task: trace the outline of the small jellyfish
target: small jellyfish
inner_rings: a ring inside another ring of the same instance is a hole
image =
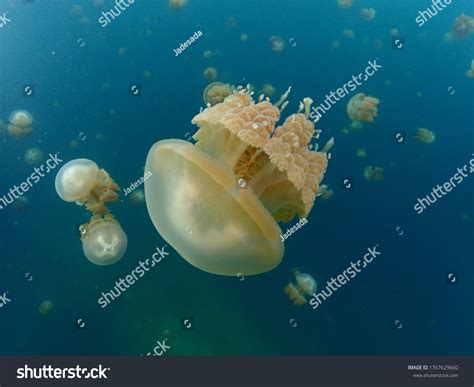
[[[84,10],[82,6],[78,4],[73,4],[70,9],[70,14],[74,16],[78,16],[78,17],[83,15],[84,14]]]
[[[13,201],[13,208],[15,208],[17,210],[25,210],[27,207],[29,203],[29,202],[28,198],[24,195],[20,196]]]
[[[312,295],[317,289],[317,284],[315,279],[310,275],[305,273],[301,273],[298,268],[293,269],[293,273],[295,276],[296,283],[289,283],[284,287],[284,292],[289,298],[295,306],[302,306],[307,302],[306,297]]]
[[[397,37],[399,34],[399,30],[395,28],[391,28],[393,29],[390,29],[390,35],[393,37]]]
[[[272,35],[269,39],[269,45],[273,52],[277,53],[281,53],[285,48],[286,44],[285,45],[285,40],[281,37]]]
[[[274,96],[276,92],[276,90],[274,86],[271,84],[267,83],[263,85],[259,93],[263,93],[265,96],[270,97]]]
[[[208,67],[204,70],[203,75],[204,79],[209,82],[210,82],[214,81],[217,77],[218,73],[216,68],[212,67]]]
[[[374,97],[367,96],[362,93],[358,93],[348,102],[347,107],[347,112],[352,121],[373,122],[378,113],[377,106],[380,102],[380,100]]]
[[[427,143],[428,144],[433,143],[436,139],[436,134],[432,131],[429,130],[425,128],[418,128],[414,137],[414,138],[423,143]]]
[[[102,133],[98,132],[100,133],[96,133],[95,137],[97,139],[95,140],[102,141],[106,138],[105,137]]]
[[[55,187],[58,194],[65,202],[75,202],[81,205],[85,203],[87,209],[92,212],[97,213],[104,213],[109,212],[104,203],[118,200],[118,196],[116,192],[118,190],[118,186],[104,169],[100,169],[95,162],[87,159],[75,159],[63,165],[56,176],[55,183]]]
[[[452,26],[450,31],[444,35],[444,41],[448,42],[465,39],[471,36],[474,32],[474,18],[464,14],[462,14],[456,18]]]
[[[51,312],[54,307],[54,303],[50,300],[45,300],[47,301],[43,301],[39,306],[38,309],[41,314],[45,315]]]
[[[189,0],[169,0],[169,6],[173,9],[179,9],[183,8],[187,5],[188,1]]]
[[[93,3],[94,7],[100,9],[104,7],[104,4],[105,0],[93,0]]]
[[[89,27],[90,25],[90,18],[84,15],[79,18],[79,24],[83,27]]]
[[[149,70],[144,70],[143,74],[143,78],[145,79],[149,79],[152,78],[152,72]]]
[[[356,153],[358,158],[365,158],[366,156],[366,150],[363,148],[359,148]]]
[[[213,55],[213,51],[209,50],[205,50],[203,53],[203,57],[206,59],[210,59]]]
[[[9,121],[8,130],[9,135],[17,139],[23,139],[30,136],[32,132],[32,127],[33,119],[32,115],[28,112],[24,110],[16,110],[11,113],[9,117]]]
[[[351,7],[353,4],[353,0],[337,0],[338,6],[343,9],[347,9]]]
[[[372,8],[363,8],[360,13],[361,18],[367,21],[369,21],[373,20],[376,14],[376,11]]]
[[[390,87],[392,85],[392,81],[390,80],[386,80],[385,79],[384,84],[386,87]]]
[[[349,126],[349,131],[354,132],[361,132],[363,129],[363,124],[359,121],[352,121]]]
[[[123,47],[120,47],[118,50],[118,55],[120,56],[124,56],[127,52],[127,48]]]
[[[355,33],[354,32],[352,29],[344,29],[343,32],[343,36],[348,39],[353,39],[355,37]]]
[[[474,78],[474,58],[471,62],[470,67],[470,69],[466,71],[465,76],[466,74],[466,77],[470,78]]]
[[[341,128],[340,131],[343,135],[345,135],[349,134],[349,130],[346,128]]]
[[[129,199],[131,203],[135,205],[139,205],[145,203],[145,195],[143,190],[141,189],[135,189],[130,195]]]
[[[0,119],[0,135],[5,135],[7,132],[8,128],[8,124],[4,121]]]
[[[331,43],[331,47],[334,49],[336,49],[340,48],[341,44],[340,40],[335,40]]]
[[[44,154],[42,150],[38,148],[30,148],[25,152],[24,159],[28,165],[38,165],[43,160],[44,156]]]
[[[126,251],[128,242],[127,236],[116,219],[111,214],[102,215],[96,214],[91,219],[89,223],[81,225],[81,238],[84,254],[89,261],[100,266],[110,265],[115,263],[123,257]]]
[[[273,105],[267,100],[255,101],[248,89],[240,87],[220,104],[206,108],[192,119],[192,123],[198,125],[200,129],[192,137],[197,141],[194,145],[187,141],[174,139],[163,140],[154,144],[148,154],[145,169],[153,173],[145,182],[145,194],[148,213],[157,231],[186,261],[201,270],[220,275],[235,276],[238,272],[245,276],[263,273],[277,267],[283,258],[284,246],[280,236],[282,232],[277,222],[289,222],[297,215],[301,218],[306,217],[311,210],[328,164],[328,152],[334,143],[333,137],[319,152],[309,150],[309,145],[315,131],[314,124],[309,118],[312,100],[308,97],[303,100],[300,113],[292,114],[279,126],[275,127],[285,106],[290,89]],[[245,190],[238,186],[239,178],[245,180]],[[192,234],[185,232],[191,228]]]
[[[384,45],[383,41],[379,39],[375,39],[373,43],[373,47],[376,49],[381,49],[383,46]]]
[[[241,34],[240,39],[242,42],[247,42],[248,40],[248,35],[246,34]]]
[[[237,27],[238,24],[236,18],[234,16],[230,16],[227,20],[226,25],[227,23],[227,28],[228,28],[232,29]]]
[[[319,193],[318,191],[318,196],[319,196],[324,200],[328,200],[333,197],[334,191],[329,185],[321,185],[320,189],[322,190]]]
[[[383,181],[384,179],[384,169],[381,167],[374,167],[370,165],[368,165],[364,170],[364,178],[369,181]]]
[[[213,107],[215,104],[223,102],[226,97],[232,94],[233,90],[231,86],[225,84],[220,82],[211,82],[205,89],[203,93],[203,98],[205,105],[209,104]]]
[[[69,144],[70,148],[72,149],[76,149],[79,145],[78,141],[74,140],[71,140]]]

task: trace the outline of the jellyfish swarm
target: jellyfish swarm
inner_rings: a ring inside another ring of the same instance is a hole
[[[206,105],[210,104],[210,106],[216,105],[218,103],[223,102],[225,98],[233,93],[233,88],[230,86],[220,82],[211,82],[205,89],[203,93],[203,99]]]
[[[374,167],[370,165],[364,169],[364,178],[369,181],[382,181],[384,178],[384,169],[380,167]]]
[[[104,169],[100,169],[95,162],[87,159],[75,159],[65,164],[59,171],[55,180],[55,187],[58,194],[65,202],[75,202],[81,205],[85,204],[87,209],[94,213],[108,213],[105,203],[118,200],[118,194],[116,193],[118,186]]]
[[[273,269],[281,262],[284,250],[277,221],[289,222],[297,213],[300,217],[306,217],[311,209],[328,163],[327,152],[333,144],[332,138],[321,152],[310,151],[308,146],[314,133],[314,125],[309,119],[311,100],[307,97],[299,108],[305,112],[290,115],[281,126],[274,128],[286,103],[289,89],[274,106],[267,100],[255,102],[248,90],[239,88],[221,103],[207,108],[193,118],[192,122],[200,127],[193,138],[198,142],[194,145],[186,141],[172,139],[156,142],[149,151],[145,168],[153,173],[145,183],[145,192],[147,208],[152,221],[160,235],[177,250],[184,259],[201,270],[215,274],[234,276],[238,274],[247,275],[259,274]]]
[[[32,131],[32,127],[33,119],[32,115],[28,112],[24,110],[16,110],[10,114],[9,119],[8,131],[9,135],[18,139],[23,139],[31,135]]]
[[[377,106],[380,102],[380,100],[376,98],[368,96],[362,93],[358,93],[348,102],[347,107],[347,112],[349,117],[352,121],[373,122],[378,113]]]
[[[467,38],[474,34],[474,18],[464,14],[462,14],[456,18],[450,31],[444,35],[444,42],[450,42],[456,40],[466,39]]]
[[[269,45],[273,52],[274,51],[276,53],[281,53],[284,49],[286,44],[283,38],[279,36],[276,36],[272,35],[269,39]]]
[[[470,69],[466,71],[465,76],[466,74],[466,77],[470,78],[474,78],[474,60],[471,61]]]
[[[425,128],[418,128],[414,137],[414,138],[423,143],[428,143],[426,144],[432,143],[436,140],[436,136],[435,133]]]
[[[24,159],[28,165],[36,165],[40,163],[43,160],[44,154],[42,150],[38,148],[30,148],[25,152]]]
[[[305,273],[301,273],[298,269],[294,269],[293,273],[295,276],[296,283],[294,284],[290,282],[286,285],[284,289],[284,293],[288,295],[289,299],[293,302],[294,305],[301,306],[306,303],[306,296],[311,296],[315,292],[317,288],[317,284],[314,278],[310,275]]]
[[[90,223],[81,225],[81,238],[84,254],[89,261],[97,265],[103,266],[113,264],[120,260],[124,255],[126,251],[128,242],[127,236],[119,224],[112,215],[108,214],[103,215],[97,214],[91,218]]]
[[[376,12],[373,8],[363,8],[360,13],[361,18],[367,21],[370,21],[374,19]]]

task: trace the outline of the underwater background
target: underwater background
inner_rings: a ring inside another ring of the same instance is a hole
[[[54,170],[26,192],[27,202],[1,209],[0,295],[7,291],[12,301],[0,309],[1,355],[60,354],[140,355],[151,351],[158,340],[168,337],[168,355],[349,354],[473,354],[474,327],[473,279],[474,181],[472,176],[419,215],[412,209],[417,199],[429,194],[434,186],[441,185],[473,157],[473,79],[465,76],[473,57],[474,36],[448,43],[442,39],[460,13],[474,16],[473,0],[456,0],[420,28],[414,19],[432,3],[426,0],[357,0],[346,10],[335,0],[242,0],[236,1],[192,0],[175,10],[164,0],[137,0],[104,28],[97,22],[102,12],[114,7],[114,1],[31,1],[0,0],[0,12],[12,20],[0,29],[0,118],[6,123],[12,110],[25,109],[34,117],[32,136],[20,141],[3,132],[0,139],[0,197],[34,171],[23,159],[26,150],[35,146],[64,160],[87,157],[109,172],[122,189],[141,177],[149,148],[159,139],[185,139],[197,129],[190,121],[204,105],[202,93],[208,83],[202,76],[206,66],[217,68],[217,81],[237,85],[253,84],[257,91],[267,82],[277,89],[273,102],[291,85],[290,103],[282,117],[297,111],[299,101],[308,95],[319,105],[328,91],[337,89],[377,58],[382,68],[354,92],[336,104],[318,121],[322,145],[333,135],[335,143],[324,180],[335,192],[328,201],[318,197],[305,225],[285,242],[285,258],[275,270],[257,276],[227,277],[208,274],[190,265],[173,250],[162,262],[103,310],[96,300],[165,242],[158,234],[143,203],[137,205],[125,197],[110,206],[129,238],[125,258],[112,266],[94,266],[84,257],[77,226],[90,218],[84,209],[60,200],[54,188]],[[316,309],[293,306],[283,291],[295,267],[315,277],[319,289],[377,243],[382,255]],[[379,117],[359,131],[348,130],[347,101],[358,92],[380,98]],[[384,168],[384,181],[366,181],[363,172],[368,164]],[[436,141],[427,145],[413,138],[418,127],[436,132]],[[197,31],[204,34],[178,56],[172,51]],[[281,53],[273,51],[268,42],[272,35],[282,37],[286,45]],[[375,19],[366,22],[358,13],[367,6],[376,9]],[[402,49],[395,48],[389,29],[396,28],[404,42]],[[395,131],[403,132],[407,140],[400,145],[393,140]],[[129,95],[129,84],[140,84],[140,96]],[[39,312],[40,303],[49,300],[53,308],[46,313]],[[34,85],[34,96],[24,96],[24,85]],[[353,179],[350,190],[342,186],[343,178]],[[353,29],[354,39],[345,38],[343,29]],[[365,148],[366,158],[357,157],[358,148]],[[456,274],[456,283],[448,281],[448,272]],[[202,57],[205,49],[214,52],[211,58]],[[297,221],[281,225],[283,232]],[[185,320],[193,321],[187,330]]]

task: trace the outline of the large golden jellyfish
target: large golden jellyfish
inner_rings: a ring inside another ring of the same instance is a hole
[[[16,110],[11,113],[9,117],[9,121],[8,130],[9,135],[18,139],[23,139],[30,136],[32,132],[32,127],[33,119],[32,115],[28,112],[24,110]]]
[[[210,104],[212,106],[224,101],[225,98],[231,94],[235,88],[232,88],[232,86],[219,82],[211,82],[205,89],[203,93],[203,99],[206,105]]]
[[[87,259],[96,265],[110,265],[121,259],[126,252],[127,244],[127,237],[119,223],[108,210],[106,203],[118,200],[118,186],[104,169],[100,169],[96,163],[87,159],[75,159],[65,164],[59,171],[55,180],[55,186],[58,194],[65,202],[75,202],[80,205],[85,205],[86,209],[94,214],[89,223],[80,226],[81,238],[84,253]]]
[[[313,122],[309,121],[311,98],[305,98],[298,113],[290,115],[281,126],[275,127],[282,111],[286,106],[290,88],[273,106],[268,99],[260,98],[258,102],[254,101],[248,89],[240,87],[221,103],[207,108],[193,118],[192,122],[200,127],[193,137],[197,142],[194,146],[190,142],[175,139],[163,140],[154,144],[148,154],[145,169],[152,172],[152,176],[144,182],[147,208],[152,221],[160,235],[189,263],[206,272],[227,276],[259,274],[274,269],[283,259],[284,247],[280,237],[282,232],[277,222],[288,222],[297,214],[302,218],[307,216],[311,209],[328,164],[328,152],[334,142],[332,138],[320,152],[309,150],[309,144],[315,131]]]
[[[352,121],[369,122],[373,122],[378,113],[377,106],[380,102],[380,100],[374,97],[367,96],[362,93],[358,93],[348,102],[347,107],[347,111],[348,115]]]
[[[465,39],[471,36],[474,32],[474,18],[464,14],[462,14],[456,18],[452,26],[450,31],[444,35],[445,42],[452,42],[450,41]]]
[[[293,269],[293,273],[295,276],[296,283],[288,283],[284,289],[284,293],[288,295],[289,299],[297,306],[302,306],[307,302],[306,297],[312,295],[317,289],[317,284],[315,279],[310,275],[305,273],[301,273],[297,268]]]
[[[380,167],[368,165],[364,170],[364,178],[369,181],[383,181],[384,179],[384,168]]]
[[[414,137],[414,138],[423,143],[433,143],[436,139],[436,135],[434,132],[429,130],[425,128],[418,128]]]
[[[471,62],[470,67],[470,69],[466,71],[465,76],[466,74],[466,77],[470,78],[474,78],[474,58]]]

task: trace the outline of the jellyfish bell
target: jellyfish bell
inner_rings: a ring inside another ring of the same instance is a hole
[[[309,151],[308,147],[314,132],[314,124],[308,120],[311,102],[309,98],[304,100],[305,112],[290,115],[280,127],[274,128],[289,92],[285,93],[275,105],[266,100],[256,103],[247,90],[240,88],[221,103],[207,108],[193,118],[192,122],[200,127],[193,137],[197,142],[194,146],[186,141],[172,139],[159,141],[153,145],[148,154],[145,168],[153,173],[145,182],[145,194],[148,213],[157,231],[188,262],[201,270],[211,273],[230,276],[259,274],[276,268],[283,258],[284,246],[278,221],[288,222],[295,216],[306,217],[311,209],[328,163],[327,153],[332,141],[320,152]],[[245,184],[237,184],[242,178]]]
[[[214,81],[217,77],[218,73],[216,69],[216,68],[209,66],[211,67],[208,67],[204,70],[203,75],[204,79],[209,82]]]
[[[213,51],[209,50],[205,50],[203,53],[203,57],[206,59],[208,59],[212,57],[213,55]]]
[[[299,288],[307,295],[312,295],[316,290],[317,286],[316,281],[311,275],[304,273],[298,273],[296,276],[296,281]]]
[[[274,96],[275,92],[276,94],[276,90],[275,87],[271,84],[267,83],[263,85],[260,91],[261,94],[262,92],[265,96],[270,97]]]
[[[363,174],[365,179],[369,181],[380,181],[384,180],[384,169],[381,167],[374,167],[370,165],[368,165],[364,170]]]
[[[26,209],[29,203],[29,202],[28,198],[24,195],[20,196],[13,201],[13,208],[15,208],[17,210],[22,210]]]
[[[373,20],[376,14],[376,11],[372,8],[363,8],[360,13],[361,18],[367,21],[369,21]]]
[[[130,194],[130,198],[129,199],[132,204],[136,205],[143,204],[145,201],[145,196],[144,191],[140,189],[136,189]]]
[[[244,33],[245,34],[241,34],[240,39],[242,42],[247,42],[248,40],[248,35]]]
[[[352,29],[344,29],[343,32],[343,36],[348,39],[353,39],[355,37],[355,33],[354,32]]]
[[[436,134],[432,131],[429,130],[425,128],[418,128],[414,137],[414,138],[423,143],[429,144],[434,142],[436,139]]]
[[[39,306],[38,309],[41,314],[45,315],[51,312],[54,307],[54,303],[50,300],[45,300],[47,301],[43,301]]]
[[[377,117],[378,113],[377,106],[380,102],[380,100],[376,98],[368,96],[362,93],[358,93],[348,102],[347,107],[347,112],[349,117],[352,121],[373,122],[375,117]]]
[[[351,7],[353,4],[353,0],[337,0],[338,4],[339,7],[343,9],[347,9]]]
[[[11,113],[9,117],[8,133],[13,137],[18,139],[22,139],[27,137],[31,135],[32,131],[32,127],[33,119],[32,115],[28,111],[22,110],[16,110]]]
[[[24,159],[28,165],[38,165],[43,160],[44,156],[44,154],[42,150],[38,148],[30,148],[25,152]]]
[[[474,58],[471,62],[470,67],[470,69],[466,71],[465,76],[466,74],[466,77],[470,78],[474,78]]]
[[[274,51],[276,53],[280,53],[285,49],[286,43],[285,45],[285,40],[281,37],[272,35],[269,39],[269,45],[273,52]]]
[[[218,103],[223,102],[226,97],[230,95],[233,91],[232,87],[221,82],[211,82],[205,89],[203,93],[203,98],[205,105],[210,104],[212,107]]]
[[[366,156],[366,150],[363,148],[359,148],[356,153],[358,158],[365,158]]]
[[[317,289],[317,284],[315,279],[310,275],[305,273],[301,273],[298,269],[293,269],[293,273],[295,276],[296,283],[288,283],[284,289],[284,293],[288,295],[289,299],[293,302],[294,305],[301,306],[307,302],[306,297],[312,295]]]
[[[169,6],[174,9],[179,9],[183,8],[187,5],[188,1],[189,0],[169,0]]]
[[[124,255],[126,251],[128,242],[127,236],[121,227],[118,221],[110,214],[103,215],[94,215],[91,219],[90,223],[83,225],[83,231],[81,231],[81,238],[84,254],[89,261],[100,266],[110,265],[119,261]]]

